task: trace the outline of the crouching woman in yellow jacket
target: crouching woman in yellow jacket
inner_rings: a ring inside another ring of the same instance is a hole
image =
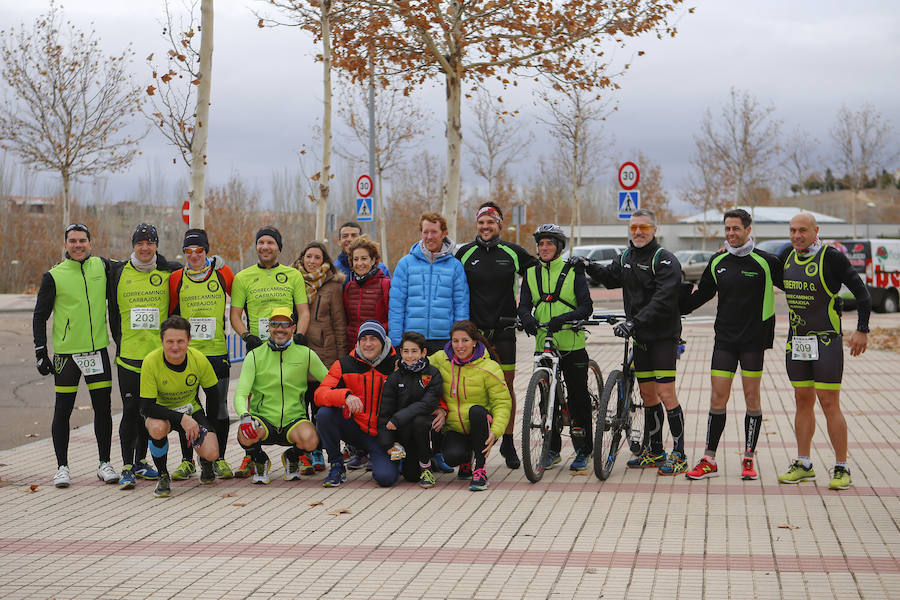
[[[442,451],[448,465],[460,467],[458,475],[460,479],[472,478],[470,491],[483,491],[489,486],[484,466],[493,444],[504,434],[511,415],[511,397],[493,348],[471,321],[463,320],[453,324],[450,330],[450,342],[430,359],[431,364],[439,369],[443,378],[443,397],[434,422],[435,431],[443,428],[444,436]],[[470,462],[474,451],[474,461]]]

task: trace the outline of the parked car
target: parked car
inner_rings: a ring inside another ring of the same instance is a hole
[[[775,240],[768,240],[757,243],[755,247],[761,250],[777,256],[786,248],[791,245],[790,240],[786,239],[779,239]]]
[[[873,309],[878,312],[897,312],[900,298],[900,239],[858,239],[856,240],[844,240],[831,242],[830,244],[843,252],[866,285],[871,296]],[[845,308],[855,308],[855,300],[846,286],[842,286],[841,293]]]
[[[584,246],[577,246],[572,249],[572,255],[587,257],[592,261],[604,266],[609,264],[626,250],[626,246],[610,245],[586,245]],[[590,281],[595,285],[599,285],[600,282],[589,277]]]
[[[697,283],[710,259],[715,253],[714,251],[698,250],[683,250],[675,253],[675,256],[681,265],[683,277],[683,280],[688,282]]]

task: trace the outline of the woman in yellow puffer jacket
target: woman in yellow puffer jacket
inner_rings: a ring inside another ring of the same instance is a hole
[[[495,354],[493,348],[471,321],[463,320],[453,324],[450,330],[450,342],[430,359],[431,364],[439,369],[443,378],[443,396],[435,423],[435,428],[443,427],[444,438],[442,450],[445,462],[451,466],[459,466],[459,478],[467,478],[471,473],[470,491],[483,491],[489,486],[484,466],[494,442],[501,438],[511,417],[511,398],[500,365],[492,358]],[[474,461],[470,462],[473,453]]]

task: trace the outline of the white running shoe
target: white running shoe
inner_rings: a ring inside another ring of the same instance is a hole
[[[57,472],[53,478],[54,485],[58,488],[64,488],[69,487],[70,483],[70,475],[69,468],[66,465],[60,466]]]
[[[269,484],[271,480],[269,475],[271,464],[270,460],[267,459],[266,463],[254,463],[254,472],[252,476],[252,484]]]
[[[107,484],[118,484],[120,478],[118,473],[110,462],[101,462],[97,471],[97,478]]]

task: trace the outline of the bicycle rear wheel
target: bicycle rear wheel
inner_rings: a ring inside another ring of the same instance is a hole
[[[589,360],[588,367],[587,383],[591,410],[593,418],[596,421],[599,408],[600,400],[604,384],[602,372],[598,364],[593,360]]]
[[[614,370],[609,375],[600,397],[594,440],[594,472],[598,479],[605,480],[609,477],[615,462],[622,434],[621,404],[622,374],[620,370]]]
[[[635,456],[639,455],[641,451],[648,443],[646,438],[643,400],[634,388],[635,384],[633,375],[627,391],[628,397],[628,405],[629,409],[626,415],[626,420],[625,429],[628,437],[629,449]]]
[[[538,482],[544,474],[545,464],[549,449],[551,435],[545,426],[551,417],[547,412],[550,396],[550,380],[549,373],[543,368],[533,373],[527,389],[523,409],[523,421],[521,430],[522,440],[522,463],[527,479],[532,482]]]

